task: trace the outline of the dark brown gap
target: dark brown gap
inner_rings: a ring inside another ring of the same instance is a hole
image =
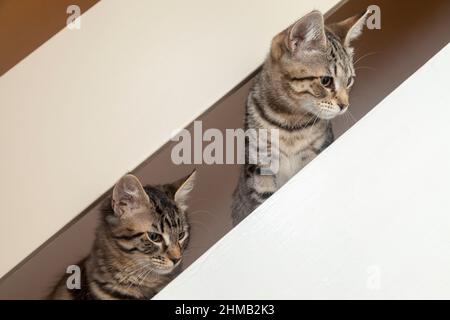
[[[100,0],[0,0],[0,41],[1,45],[0,56],[0,77],[31,53],[65,27],[68,16],[66,10],[69,5],[79,5],[82,14]]]
[[[349,0],[330,15],[328,21],[336,21],[362,11],[369,5],[376,4],[381,7],[382,21],[382,30],[367,30],[355,44],[355,49],[357,58],[369,53],[376,52],[364,58],[357,64],[357,79],[352,93],[350,110],[355,119],[359,119],[369,111],[448,43],[450,38],[450,2],[435,0],[414,3],[406,0],[389,1]],[[109,191],[60,232],[33,254],[13,272],[4,277],[0,287],[0,299],[33,299],[42,298],[64,271],[67,265],[76,263],[88,253],[94,237],[94,231],[98,220],[100,204]],[[236,183],[239,169],[239,165],[199,165],[198,170],[198,183],[192,195],[190,205],[193,223],[193,229],[190,254],[185,259],[185,268],[231,229],[229,214],[231,195]],[[242,128],[245,101],[253,76],[246,80],[212,107],[199,118],[203,123],[203,128],[217,128],[223,131],[227,128]],[[190,171],[193,166],[175,166],[170,159],[171,148],[174,144],[169,142],[133,171],[145,183],[156,183],[172,181]],[[354,124],[354,119],[342,117],[335,122],[335,131],[339,135]]]

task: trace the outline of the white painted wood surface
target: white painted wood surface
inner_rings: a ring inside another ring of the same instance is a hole
[[[355,298],[359,299],[374,298],[450,298],[450,103],[448,91],[448,71],[450,67],[450,45],[444,49],[396,90],[237,227],[228,234],[161,292],[155,299],[208,299]]]
[[[296,0],[229,0],[225,1],[193,0],[152,1],[146,0],[106,0],[98,3],[81,17],[81,30],[64,29],[0,78],[0,203],[0,278],[83,210],[116,182],[120,176],[134,168],[169,140],[173,131],[187,125],[259,66],[268,50],[272,36],[306,13],[315,8],[325,12],[339,1],[335,0],[302,1]]]

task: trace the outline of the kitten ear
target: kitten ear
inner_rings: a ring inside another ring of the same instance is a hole
[[[145,192],[138,178],[131,174],[127,174],[120,179],[116,184],[113,190],[113,194],[111,204],[114,211],[117,216],[121,218],[130,216],[137,211],[142,209],[148,207],[150,203],[148,195]]]
[[[315,10],[306,15],[296,22],[288,31],[287,45],[290,52],[294,54],[300,50],[303,51],[322,51],[326,49],[326,40],[323,15],[319,11]]]
[[[339,37],[345,46],[349,46],[351,42],[360,36],[369,14],[371,13],[368,10],[365,12],[346,19],[340,22],[330,25],[329,27],[332,32]]]
[[[178,180],[172,184],[172,186],[175,191],[173,196],[174,200],[181,209],[185,210],[187,207],[186,202],[189,194],[192,190],[194,186],[196,178],[196,171],[195,169],[192,173],[185,177]]]

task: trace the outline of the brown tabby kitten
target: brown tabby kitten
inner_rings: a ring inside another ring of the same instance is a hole
[[[79,263],[81,270],[81,289],[68,289],[66,283],[68,275],[63,277],[50,295],[50,299],[69,299],[80,300],[103,299],[149,299],[170,281],[179,269],[183,254],[189,239],[189,226],[185,212],[188,193],[192,190],[195,178],[195,171],[191,175],[172,184],[157,186],[147,186],[143,187],[137,178],[130,174],[125,176],[115,185],[109,209],[105,213],[102,222],[98,228],[94,245],[89,256]]]
[[[233,195],[232,213],[233,223],[237,224],[329,145],[334,141],[330,120],[346,111],[349,104],[349,92],[354,82],[355,74],[353,63],[353,50],[350,46],[350,42],[360,35],[368,13],[350,18],[336,24],[325,26],[322,14],[317,11],[313,11],[302,18],[290,27],[273,38],[270,52],[248,96],[246,108],[245,129],[279,129],[279,170],[272,175],[261,175],[262,165],[245,164],[242,168],[238,185]],[[257,148],[247,141],[246,148],[247,155],[249,148]]]

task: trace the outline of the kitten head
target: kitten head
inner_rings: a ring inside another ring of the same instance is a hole
[[[138,265],[157,274],[166,274],[172,272],[179,264],[189,241],[189,227],[185,211],[187,196],[193,187],[196,174],[195,171],[188,176],[173,183],[160,186],[147,186],[143,187],[137,178],[129,173],[120,179],[114,187],[111,202],[112,211],[105,218],[105,223],[110,236],[108,240],[126,257],[128,265]]]
[[[286,30],[279,34],[273,39],[270,56],[265,66],[268,72],[272,87],[276,91],[271,94],[281,98],[289,113],[309,113],[323,119],[331,119],[338,115],[342,114],[347,110],[349,102],[349,92],[354,82],[355,74],[353,63],[353,50],[350,45],[351,41],[357,38],[360,34],[367,18],[368,12],[347,19],[333,25],[325,26],[322,14],[318,11],[313,11],[300,19]]]

